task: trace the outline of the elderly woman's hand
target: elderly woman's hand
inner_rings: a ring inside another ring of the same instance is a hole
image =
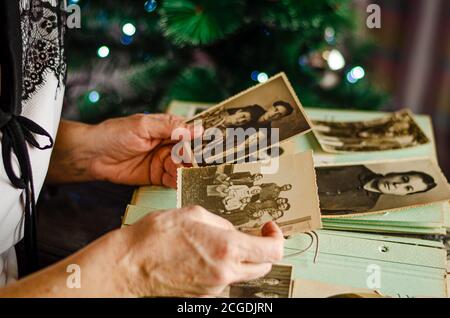
[[[138,185],[161,185],[176,188],[176,177],[177,169],[180,165],[175,164],[171,156],[171,151],[175,141],[171,141],[172,130],[182,127],[189,129],[193,134],[193,128],[186,125],[183,118],[162,114],[156,114],[148,115],[140,114],[122,118],[108,120],[98,125],[92,127],[86,137],[89,138],[90,162],[88,166],[91,174],[96,180],[105,180],[116,183]]]

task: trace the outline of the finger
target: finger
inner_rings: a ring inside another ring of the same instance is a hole
[[[281,230],[277,224],[275,222],[271,221],[265,224],[261,230],[261,233],[263,237],[267,237],[282,238],[283,236],[283,234]]]
[[[193,135],[193,128],[191,129],[183,120],[178,117],[175,117],[171,115],[165,114],[161,114],[157,115],[148,115],[145,120],[146,122],[146,128],[148,132],[148,138],[165,139],[171,139],[172,131],[178,128],[183,128],[188,129],[189,133]]]
[[[177,175],[177,169],[180,167],[182,167],[182,165],[178,165],[174,163],[171,157],[172,156],[169,156],[165,158],[164,163],[164,170],[170,175],[174,177],[178,176]]]
[[[164,172],[164,161],[166,157],[170,156],[170,148],[166,147],[161,148],[157,149],[152,157],[150,165],[150,172],[149,170],[151,184],[156,185],[161,185]]]
[[[186,120],[186,118],[181,116],[171,114],[157,113],[158,114],[153,114],[147,115],[149,118],[159,120],[163,120],[169,116],[174,120],[177,121],[181,122],[185,122]]]
[[[188,134],[183,134],[183,138],[187,138],[187,140],[192,140],[196,138],[201,138],[204,132],[204,128],[201,124],[201,121],[196,121],[187,123],[184,117],[177,116],[173,115],[163,114],[156,114],[152,119],[156,120],[160,122],[166,123],[168,122],[172,132],[174,129],[181,128],[187,129]],[[181,140],[181,135],[180,134],[175,140]],[[154,137],[157,138],[159,137]]]
[[[258,264],[248,263],[242,263],[238,266],[238,270],[236,274],[236,281],[233,281],[233,283],[242,282],[256,279],[262,277],[266,276],[271,270],[272,268],[272,263],[262,263]]]
[[[162,184],[166,187],[172,188],[175,189],[177,188],[177,180],[175,175],[175,177],[167,173],[164,173],[162,176]]]
[[[236,241],[240,243],[238,252],[240,260],[244,262],[257,263],[273,263],[278,261],[282,259],[283,254],[283,250],[284,240],[282,236],[272,236],[262,237],[254,236],[237,232],[239,233],[235,233]]]

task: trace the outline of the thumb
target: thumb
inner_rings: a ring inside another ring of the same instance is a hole
[[[175,129],[186,130],[177,132],[175,140],[180,140],[182,137],[189,140],[193,140],[195,138],[201,138],[204,130],[200,122],[196,121],[192,124],[193,123],[186,123],[185,118],[168,114],[157,114],[153,115],[149,115],[148,117],[151,121],[151,125],[149,125],[150,132],[150,136],[154,138],[161,139],[172,139],[172,134]]]
[[[146,115],[146,127],[149,134],[149,137],[159,139],[171,139],[172,133],[174,129],[181,128],[190,129],[188,125],[185,123],[184,118],[167,114],[157,114],[153,115]]]
[[[275,222],[271,221],[265,224],[261,230],[261,233],[263,237],[271,237],[276,238],[283,239],[283,234],[281,230],[277,224]]]

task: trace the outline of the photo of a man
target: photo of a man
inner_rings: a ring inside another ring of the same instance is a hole
[[[383,173],[377,172],[381,164],[320,167],[316,168],[316,172],[321,211],[322,216],[358,214],[374,212],[381,208],[385,210],[399,208],[405,206],[429,203],[438,200],[442,195],[437,191],[432,191],[440,185],[446,190],[446,182],[437,171],[421,169],[426,165],[415,165],[410,162],[404,163],[397,163],[385,164]],[[380,208],[379,203],[383,198],[384,204]],[[448,189],[444,193],[448,193]]]

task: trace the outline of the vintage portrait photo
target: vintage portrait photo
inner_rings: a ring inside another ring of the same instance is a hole
[[[402,149],[425,144],[429,142],[429,138],[423,132],[414,119],[412,114],[407,110],[402,110],[378,119],[365,121],[349,122],[327,121],[313,121],[313,130],[317,139],[324,151],[333,152],[365,152]]]
[[[193,205],[199,205],[212,212],[228,220],[239,229],[243,231],[258,234],[262,225],[271,220],[275,221],[286,235],[296,233],[310,231],[321,227],[320,213],[313,161],[311,151],[281,158],[277,174],[267,174],[261,173],[261,163],[226,164],[217,166],[194,168],[183,168],[178,170],[178,206],[183,207]]]
[[[229,298],[291,298],[292,288],[292,266],[286,265],[273,265],[271,272],[261,278],[245,282],[234,284],[229,287],[229,293],[228,291]]]
[[[450,190],[447,181],[437,165],[428,159],[418,159],[416,160],[402,160],[393,162],[316,167],[316,172],[321,211],[323,217],[358,215],[383,212],[448,200],[450,196]]]
[[[273,129],[277,129],[279,139],[276,143],[284,141],[294,136],[311,131],[311,124],[288,80],[283,72],[263,83],[249,89],[205,111],[191,119],[189,123],[200,120],[205,131],[211,128],[215,128],[221,132],[222,138],[211,138],[212,140],[203,141],[191,146],[196,156],[195,161],[200,165],[205,162],[212,161],[216,158],[222,158],[225,156],[220,152],[226,152],[237,157],[238,149],[243,149],[241,157],[250,155],[249,150],[252,143],[264,144],[268,146],[272,144]],[[243,131],[248,133],[240,143],[229,133],[230,129],[236,129],[241,127]],[[216,151],[217,144],[223,144],[222,151]],[[226,156],[227,162],[234,162]],[[202,154],[199,160],[198,153]]]

